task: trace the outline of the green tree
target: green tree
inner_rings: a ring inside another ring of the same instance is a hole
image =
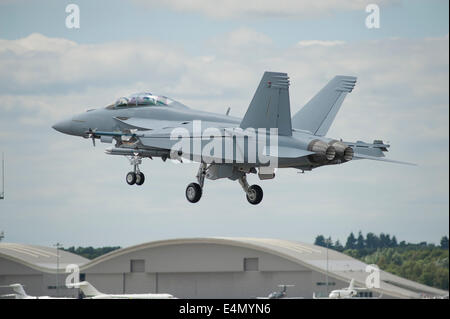
[[[359,232],[356,244],[356,248],[360,250],[365,248],[365,241],[361,231],[359,231]]]
[[[341,252],[345,249],[344,248],[340,242],[341,241],[337,240],[336,241],[333,248],[338,251]]]
[[[398,244],[396,236],[383,233],[378,237],[372,233],[368,233],[365,240],[360,230],[357,239],[352,232],[348,237],[343,253],[360,260],[368,264],[377,264],[381,269],[402,277],[427,285],[445,290],[449,290],[449,261],[448,238],[447,236],[442,237],[440,245],[430,244],[425,242],[415,243],[409,243],[402,241]],[[338,239],[331,248],[338,250],[342,249]],[[326,246],[326,239],[322,236],[323,245]]]
[[[397,241],[396,236],[393,236],[391,242],[391,247],[397,247],[398,245]]]
[[[440,242],[440,247],[443,249],[449,249],[449,238],[447,236],[443,236]]]
[[[356,247],[356,239],[353,233],[354,232],[351,232],[347,239],[345,246],[345,249],[355,249]]]
[[[371,249],[375,249],[379,247],[379,239],[374,233],[369,232],[366,236],[366,242],[365,240],[366,246],[367,248]]]
[[[66,249],[63,248],[63,250],[79,255],[88,259],[94,259],[100,256],[115,250],[120,249],[120,246],[108,247],[95,248],[91,247],[78,247],[76,248],[73,246]]]
[[[379,247],[383,248],[388,247],[390,247],[391,243],[390,235],[388,234],[381,233],[379,237],[380,243]]]
[[[323,235],[318,235],[315,240],[314,244],[320,246],[325,247],[326,245],[325,239]]]

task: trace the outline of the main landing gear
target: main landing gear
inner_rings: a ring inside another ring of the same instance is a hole
[[[196,203],[201,199],[203,190],[205,175],[206,177],[207,165],[202,163],[199,168],[198,172],[196,176],[198,183],[191,183],[187,186],[185,194],[188,201],[192,203]],[[244,172],[238,180],[243,189],[246,194],[247,199],[250,204],[255,205],[259,204],[263,198],[263,191],[261,187],[257,185],[253,185],[249,186],[246,178],[246,174]]]
[[[253,185],[249,186],[248,181],[247,183],[246,175],[241,176],[238,180],[241,186],[246,194],[247,199],[250,204],[255,205],[259,204],[262,201],[263,197],[263,192],[262,188],[258,185]]]
[[[129,158],[131,166],[132,164],[134,169],[132,172],[127,173],[126,177],[126,181],[129,185],[133,185],[135,184],[140,186],[140,185],[144,184],[145,180],[145,175],[139,170],[139,166],[142,162],[142,158],[136,155],[133,157]]]

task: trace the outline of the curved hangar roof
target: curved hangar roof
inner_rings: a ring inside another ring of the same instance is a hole
[[[75,254],[61,250],[57,252],[56,248],[32,245],[12,243],[0,243],[0,258],[5,258],[36,270],[44,272],[53,272],[57,269],[58,260],[57,256],[59,253],[59,261],[60,269],[64,269],[69,264],[76,264],[80,266],[87,263],[90,260]]]
[[[327,249],[319,246],[293,241],[273,239],[253,238],[234,238],[215,237],[211,238],[191,238],[166,240],[150,242],[114,251],[110,253],[97,258],[82,266],[83,271],[107,261],[111,261],[116,258],[131,253],[139,253],[143,250],[167,246],[201,244],[207,244],[231,246],[256,250],[283,258],[320,273],[326,274],[327,270]],[[448,294],[448,292],[417,283],[391,274],[382,270],[380,273],[381,283],[379,289],[371,289],[385,295],[403,298],[419,298],[425,295],[439,296]],[[330,249],[328,252],[328,272],[329,276],[345,281],[350,282],[351,279],[355,279],[355,286],[365,287],[365,280],[369,274],[366,270],[367,264],[346,255]]]

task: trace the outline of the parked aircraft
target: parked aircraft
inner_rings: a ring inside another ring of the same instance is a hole
[[[293,287],[296,285],[291,285],[281,284],[283,285],[278,285],[278,287],[283,288],[279,291],[275,291],[271,293],[266,297],[256,297],[256,299],[303,299],[303,297],[288,297],[287,294],[287,287]]]
[[[73,299],[75,298],[61,297],[41,296],[33,296],[27,295],[27,294],[24,289],[22,284],[12,284],[0,287],[8,287],[13,289],[15,293],[13,294],[6,294],[0,296],[2,297],[13,297],[16,299]]]
[[[76,288],[80,288],[82,291],[86,299],[174,299],[174,295],[163,293],[154,294],[156,293],[132,294],[108,294],[100,292],[91,284],[86,281],[77,283],[73,284],[72,283],[71,287]]]
[[[248,185],[247,174],[257,174],[261,180],[273,179],[277,168],[294,168],[303,172],[327,165],[336,165],[359,159],[365,159],[407,164],[385,158],[384,152],[391,146],[378,139],[369,144],[361,141],[347,142],[325,136],[329,129],[347,94],[352,91],[356,83],[356,76],[336,76],[299,111],[291,118],[289,94],[289,76],[285,73],[265,72],[244,117],[240,118],[224,115],[195,110],[167,97],[146,92],[120,98],[114,103],[104,108],[91,110],[55,124],[52,128],[63,133],[92,139],[94,146],[97,138],[106,143],[115,142],[115,147],[106,150],[106,154],[127,156],[134,169],[126,175],[126,182],[131,185],[142,185],[146,179],[139,166],[144,158],[160,157],[164,161],[170,158],[181,162],[185,159],[201,163],[196,176],[197,181],[188,185],[185,194],[188,201],[194,203],[199,201],[203,194],[205,177],[211,180],[226,178],[239,181],[249,202],[254,205],[259,204],[263,197],[263,191],[259,185]]]
[[[376,297],[372,297],[371,293],[370,292],[370,297],[358,297],[358,291],[367,291],[370,289],[366,288],[356,288],[354,285],[354,279],[352,279],[348,287],[331,291],[328,296],[329,297],[316,297],[315,293],[312,298],[317,299],[347,299],[351,298],[364,299],[380,299],[382,296],[382,294]]]
[[[354,285],[354,279],[352,279],[348,287],[331,291],[329,295],[329,298],[333,299],[350,298],[357,296],[357,290],[368,290],[365,288],[355,288]]]

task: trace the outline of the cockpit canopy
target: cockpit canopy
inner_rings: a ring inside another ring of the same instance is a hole
[[[167,106],[175,102],[174,101],[164,96],[160,96],[154,95],[150,93],[145,92],[143,93],[133,94],[127,97],[122,97],[118,99],[113,105],[113,106],[118,108],[123,107],[151,106]]]

